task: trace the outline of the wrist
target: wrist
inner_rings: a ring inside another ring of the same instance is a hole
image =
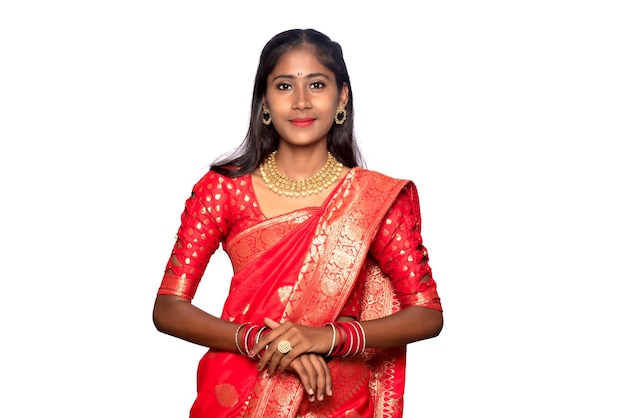
[[[358,321],[354,320],[352,321],[330,322],[324,325],[332,329],[332,340],[329,351],[326,355],[328,357],[332,356],[339,357],[350,357],[363,354],[366,347],[366,341],[364,329]]]
[[[235,344],[236,348],[239,353],[248,357],[251,357],[252,350],[263,335],[271,330],[265,326],[249,323],[251,322],[245,322],[240,324],[235,333]],[[262,355],[264,350],[263,350],[256,355],[259,359]]]

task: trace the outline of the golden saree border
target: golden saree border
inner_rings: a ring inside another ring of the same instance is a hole
[[[374,405],[374,416],[384,418],[402,417],[405,375],[406,355],[406,346],[389,349],[366,349],[364,354],[365,360],[371,372],[370,389]],[[361,308],[362,310],[359,320],[369,320],[387,316],[400,310],[401,305],[393,290],[392,284],[377,264],[368,259],[366,269],[366,278]]]
[[[358,168],[352,168],[325,208],[317,226],[317,230],[283,314],[283,320],[288,320],[312,326],[321,326],[325,323],[336,319],[349,296],[367,258],[369,247],[384,216],[400,192],[411,181],[395,179],[379,173]],[[292,418],[296,417],[303,393],[299,379],[285,379],[283,375],[258,380],[245,416],[257,418],[270,416]],[[390,373],[382,373],[374,383],[375,401],[382,403],[387,410],[394,403],[393,399],[385,404],[385,395],[389,389],[380,386],[380,381],[389,377]],[[368,315],[378,314],[382,316],[390,311],[389,306],[370,308]],[[382,363],[392,368],[397,364],[395,358],[389,363]]]
[[[322,217],[309,251],[304,262],[290,299],[286,307],[283,319],[313,326],[320,326],[337,317],[350,294],[368,254],[369,246],[378,230],[384,216],[408,181],[392,179],[379,173],[360,169],[352,169],[347,176],[346,180],[331,201]]]
[[[262,256],[266,249],[271,247],[277,243],[298,226],[310,218],[315,215],[316,210],[308,209],[304,209],[296,212],[290,213],[266,220],[258,224],[248,228],[241,232],[228,237],[223,247],[229,255],[235,274],[243,269],[257,258]]]

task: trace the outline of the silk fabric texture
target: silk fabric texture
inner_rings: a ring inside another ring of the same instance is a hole
[[[416,305],[442,310],[420,233],[421,223],[417,190],[412,182],[392,178],[373,171],[353,167],[321,207],[303,209],[272,218],[265,218],[255,199],[250,177],[229,178],[210,171],[195,185],[191,196],[186,203],[172,256],[179,260],[180,266],[168,262],[159,294],[174,294],[192,300],[211,255],[221,243],[232,263],[234,273],[221,318],[236,323],[250,322],[262,325],[265,317],[319,327],[341,315],[352,315],[363,321],[388,315],[408,305]],[[238,353],[208,350],[199,363],[197,377],[198,393],[190,414],[190,418],[219,417],[402,417],[406,346],[393,349],[367,349],[362,356],[329,359],[334,393],[323,401],[309,402],[297,375],[289,372],[276,373],[271,376],[256,369],[256,361]],[[419,282],[426,274],[431,278],[425,283]]]

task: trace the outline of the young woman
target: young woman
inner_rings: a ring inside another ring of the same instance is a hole
[[[214,164],[193,188],[182,215],[177,238],[154,304],[153,320],[159,331],[210,348],[199,362],[197,397],[191,408],[190,417],[397,417],[402,416],[406,344],[437,336],[444,325],[441,306],[420,233],[420,212],[417,191],[412,181],[395,179],[363,168],[353,132],[353,105],[350,81],[340,45],[314,29],[284,31],[268,41],[261,54],[254,87],[249,128],[245,140],[234,154]],[[221,318],[210,315],[191,303],[211,255],[221,245],[230,258],[235,271]]]

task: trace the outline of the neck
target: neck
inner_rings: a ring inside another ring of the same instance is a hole
[[[279,147],[275,155],[276,166],[283,175],[295,180],[300,180],[310,177],[320,171],[326,163],[328,159],[328,152],[326,147],[319,147],[313,150],[300,148],[296,149],[289,147]]]
[[[326,160],[320,169],[310,176],[299,179],[295,179],[281,172],[277,165],[274,152],[267,157],[261,164],[259,168],[262,177],[269,189],[280,195],[291,197],[304,197],[318,193],[326,189],[338,179],[343,167],[329,152],[326,152]]]

